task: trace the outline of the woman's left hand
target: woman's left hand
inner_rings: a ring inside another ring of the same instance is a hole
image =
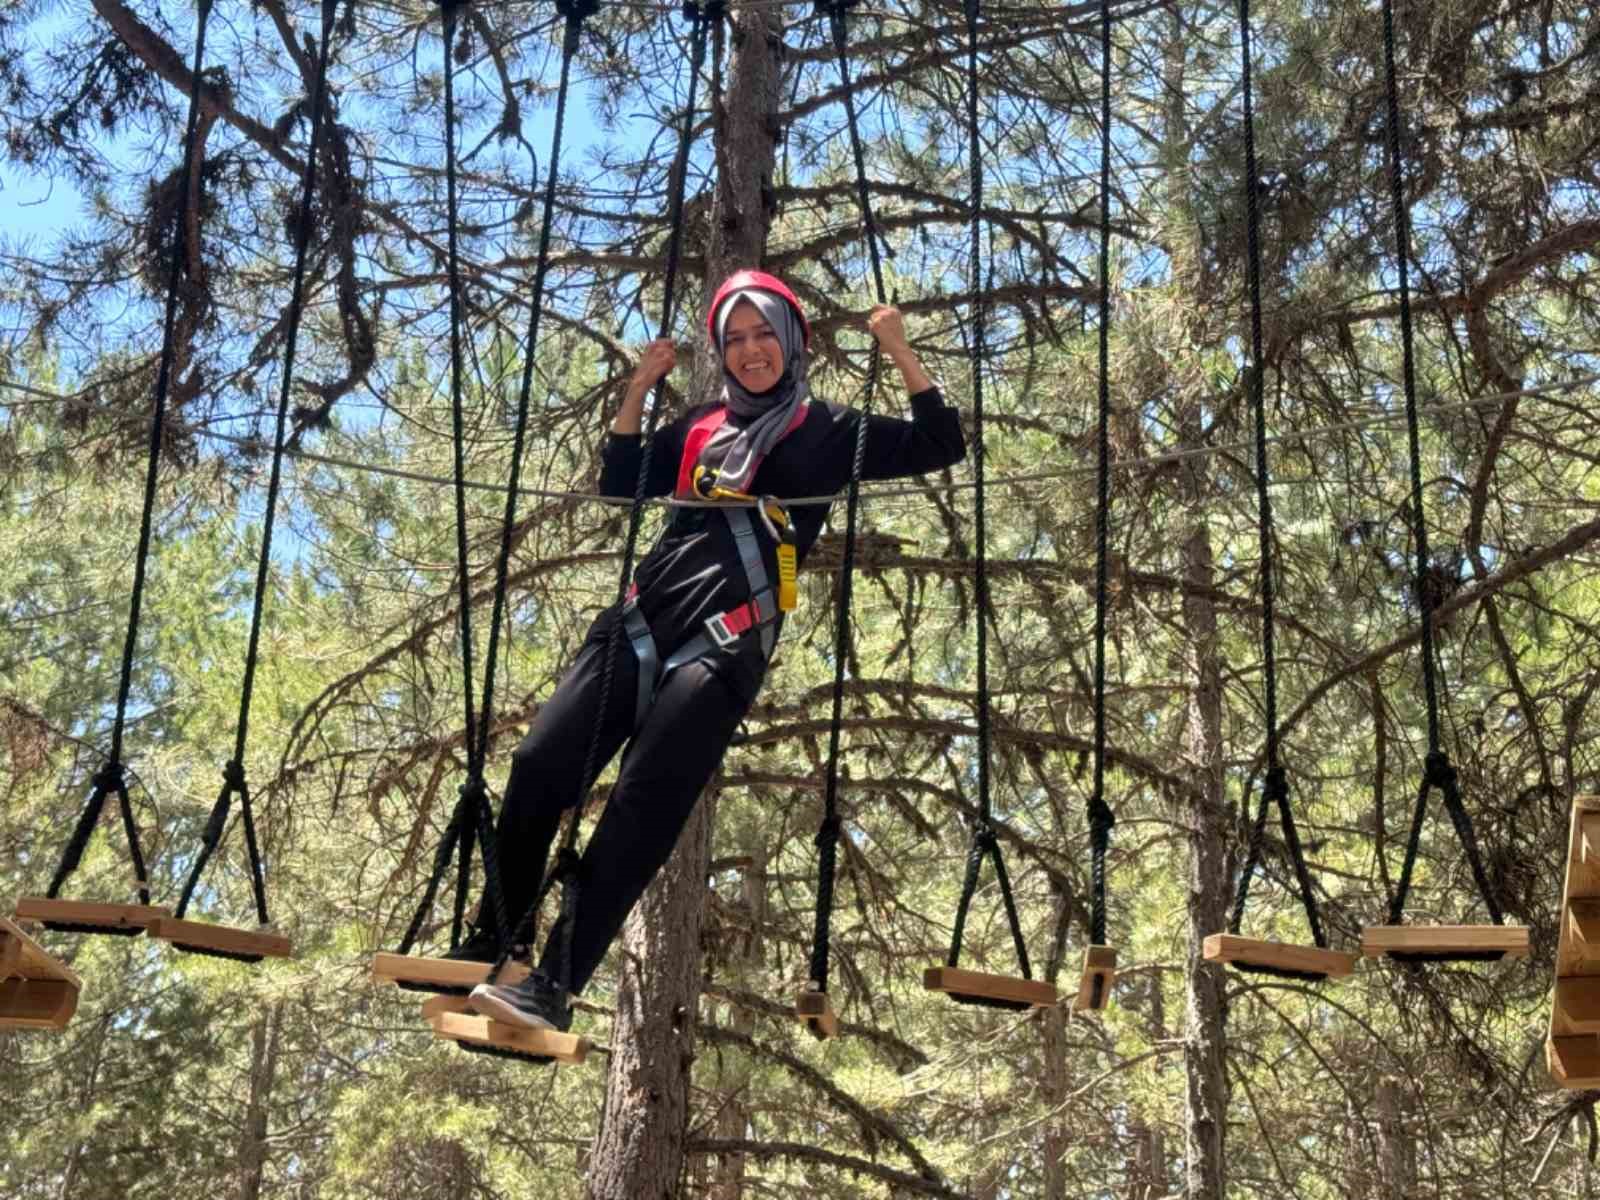
[[[870,311],[866,320],[867,329],[875,338],[884,352],[892,355],[910,348],[905,332],[903,315],[898,308],[891,305],[876,305]]]

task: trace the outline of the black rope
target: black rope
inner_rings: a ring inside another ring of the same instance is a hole
[[[1418,604],[1422,664],[1428,728],[1428,752],[1399,884],[1390,909],[1390,924],[1401,924],[1419,847],[1428,794],[1434,787],[1440,790],[1493,923],[1504,924],[1504,918],[1488,880],[1468,812],[1460,800],[1455,771],[1442,747],[1433,623],[1435,600],[1427,581],[1430,566],[1423,484],[1418,410],[1415,381],[1414,338],[1409,285],[1409,213],[1405,197],[1392,0],[1383,0],[1387,153],[1396,242],[1403,377],[1411,484],[1411,503],[1416,560],[1414,585]]]
[[[203,871],[223,838],[232,797],[238,795],[245,831],[258,923],[269,924],[263,868],[258,847],[244,762],[268,578],[275,516],[280,490],[286,428],[304,300],[306,265],[312,227],[312,205],[316,187],[317,159],[324,118],[326,80],[339,0],[322,0],[321,32],[311,96],[311,121],[296,229],[292,289],[286,317],[285,350],[264,520],[233,755],[224,767],[224,782],[205,829],[200,848],[174,914],[183,919]]]
[[[562,58],[531,302],[504,515],[502,519],[480,709],[474,712],[469,568],[466,539],[464,438],[461,390],[460,290],[454,133],[453,48],[458,0],[448,0],[441,6],[445,61],[446,166],[449,273],[451,300],[451,372],[458,574],[468,778],[460,788],[456,809],[441,842],[423,900],[401,944],[401,953],[409,952],[432,905],[454,851],[458,866],[452,913],[452,947],[460,944],[470,886],[472,849],[476,844],[482,857],[488,915],[479,913],[479,923],[493,928],[504,954],[513,944],[511,920],[502,888],[493,833],[494,818],[485,778],[499,640],[506,604],[511,546],[516,522],[516,506],[549,258],[555,197],[570,84],[571,65],[579,48],[583,21],[597,10],[597,0],[557,0],[557,10],[565,19]]]
[[[1280,763],[1275,642],[1275,596],[1273,582],[1275,535],[1270,493],[1263,355],[1259,177],[1256,155],[1253,98],[1252,31],[1249,0],[1240,0],[1239,9],[1245,162],[1247,269],[1250,311],[1251,355],[1247,370],[1254,426],[1256,490],[1260,562],[1259,579],[1261,598],[1266,771],[1261,802],[1237,888],[1230,928],[1236,935],[1240,930],[1251,881],[1261,856],[1268,806],[1277,805],[1286,847],[1293,865],[1312,937],[1319,949],[1327,946],[1312,883],[1292,814],[1286,773]]]
[[[570,816],[557,857],[556,867],[542,883],[532,904],[517,922],[513,937],[503,945],[499,966],[505,963],[512,946],[533,942],[539,908],[552,887],[562,886],[561,914],[555,932],[557,950],[556,983],[564,991],[571,991],[571,941],[581,894],[577,845],[583,798],[599,776],[602,728],[614,686],[615,660],[624,643],[620,619],[612,629],[601,674],[599,713],[588,747],[578,802]],[[691,25],[690,65],[682,128],[669,183],[669,230],[659,336],[669,335],[674,322],[683,230],[683,216],[689,153],[692,145],[698,77],[703,67],[709,26],[723,19],[725,0],[714,0],[703,7],[691,0],[681,10]],[[616,603],[622,605],[632,579],[659,416],[665,404],[665,380],[659,381],[644,417],[640,463],[624,546]]]
[[[1090,943],[1106,945],[1106,859],[1114,816],[1105,798],[1106,726],[1106,653],[1108,593],[1108,548],[1111,508],[1109,443],[1110,399],[1110,209],[1112,25],[1109,0],[1101,0],[1101,112],[1099,284],[1097,481],[1095,658],[1094,663],[1094,767],[1092,792],[1088,807],[1088,821],[1091,837],[1091,896]]]
[[[843,823],[838,808],[845,674],[849,656],[854,572],[858,534],[860,488],[866,445],[867,415],[873,405],[880,367],[880,354],[875,343],[869,361],[854,445],[850,477],[846,495],[845,533],[835,617],[834,674],[824,795],[824,815],[815,838],[818,854],[818,885],[809,978],[811,989],[826,993],[829,983],[832,914],[835,903],[838,837]],[[856,197],[867,242],[877,304],[888,303],[867,175],[850,80],[846,14],[857,0],[820,0],[816,8],[828,18],[837,58],[855,173]]]
[[[882,256],[893,257],[892,250],[884,241],[880,252],[880,235],[871,206],[863,145],[861,140],[850,73],[846,15],[860,0],[817,0],[816,11],[827,16],[837,60],[842,96],[854,166],[858,205],[861,211],[878,304],[887,303],[882,263]]]
[[[991,699],[988,675],[988,625],[991,608],[987,558],[983,368],[986,352],[987,296],[982,271],[982,158],[979,125],[978,23],[981,0],[966,0],[967,66],[967,120],[969,175],[970,286],[973,297],[972,331],[968,351],[973,404],[974,510],[975,516],[976,698],[978,746],[977,763],[979,806],[947,962],[952,968],[959,964],[967,913],[976,888],[983,856],[992,858],[1022,977],[1032,979],[1025,939],[993,823],[991,773]]]
[[[213,0],[197,0],[195,48],[182,160],[181,184],[172,219],[162,347],[155,389],[140,526],[109,754],[96,776],[92,791],[47,893],[53,899],[78,865],[109,795],[118,795],[141,904],[150,904],[148,878],[125,783],[122,755],[127,705],[131,694],[133,670],[152,533],[165,412],[176,349],[176,326],[185,242],[183,235],[189,209],[191,181],[195,179],[195,162],[206,36]]]

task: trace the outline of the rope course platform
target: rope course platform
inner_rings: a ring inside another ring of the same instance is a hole
[[[171,916],[170,908],[140,903],[123,904],[56,899],[47,897],[32,896],[19,898],[15,911],[16,919],[37,922],[47,928],[59,932],[108,934],[115,936],[138,936],[146,932],[157,920]]]
[[[556,1062],[571,1065],[582,1065],[592,1047],[592,1042],[584,1036],[552,1030],[523,1029],[492,1020],[467,1010],[465,998],[440,994],[423,1003],[422,1013],[437,1037],[454,1042],[463,1050],[538,1063]]]
[[[1572,1089],[1600,1087],[1600,794],[1575,797],[1572,810],[1555,972],[1554,991],[1546,1051],[1549,1073],[1560,1087]]]
[[[76,1012],[82,982],[76,974],[51,956],[35,941],[12,921],[0,917],[0,1029],[32,1029],[59,1030],[65,1027]]]
[[[1317,979],[1342,978],[1352,974],[1359,956],[1351,953],[1329,949],[1219,933],[1207,936],[1202,944],[1205,961],[1231,965],[1246,971],[1254,969],[1287,976],[1311,976]],[[1417,931],[1407,927],[1408,934]]]
[[[267,957],[290,958],[292,954],[291,940],[267,926],[249,930],[184,919],[173,916],[160,916],[147,927],[151,937],[169,942],[177,950],[252,963],[260,962]]]
[[[475,961],[425,957],[379,951],[373,955],[372,972],[374,979],[381,983],[392,983],[405,990],[437,993],[443,995],[465,997],[476,985],[488,982],[494,964]],[[503,967],[498,982],[515,985],[529,974],[528,966],[512,960]]]
[[[922,982],[925,990],[942,992],[957,1002],[1018,1011],[1053,1006],[1059,1001],[1059,993],[1055,985],[1043,981],[974,971],[948,966],[926,968]]]
[[[1433,926],[1384,925],[1364,927],[1361,934],[1361,953],[1368,957],[1387,957],[1404,962],[1467,961],[1498,961],[1504,958],[1525,957],[1530,953],[1530,936],[1527,926],[1495,925],[1443,925]]]

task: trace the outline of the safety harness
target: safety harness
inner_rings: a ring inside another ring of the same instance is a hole
[[[637,584],[631,586],[622,610],[623,626],[639,665],[634,727],[637,733],[653,705],[662,684],[674,670],[713,651],[730,647],[753,632],[758,637],[763,660],[770,659],[776,643],[776,618],[796,606],[797,547],[793,524],[784,506],[774,497],[759,498],[718,486],[715,469],[698,463],[701,451],[727,420],[728,409],[721,405],[694,422],[686,436],[674,495],[682,499],[746,502],[718,508],[730,527],[748,585],[749,600],[705,620],[703,629],[663,660],[639,605]],[[762,556],[755,516],[778,545],[779,582],[773,589]],[[786,437],[804,422],[809,406],[801,405],[782,437]],[[748,476],[753,480],[759,461]]]

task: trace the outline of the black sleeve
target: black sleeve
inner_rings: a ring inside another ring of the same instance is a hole
[[[863,480],[885,480],[928,473],[950,466],[965,458],[966,449],[959,411],[945,404],[941,392],[935,387],[911,396],[911,420],[867,414],[867,434],[862,476]],[[843,480],[848,480],[857,424],[864,417],[854,410],[843,410],[835,424],[835,444],[843,442]]]
[[[622,435],[608,432],[602,445],[599,491],[604,496],[631,500],[635,496],[643,444],[642,434]],[[658,428],[655,434],[645,495],[651,497],[669,495],[676,486],[677,474],[685,438],[685,421],[681,418]]]

